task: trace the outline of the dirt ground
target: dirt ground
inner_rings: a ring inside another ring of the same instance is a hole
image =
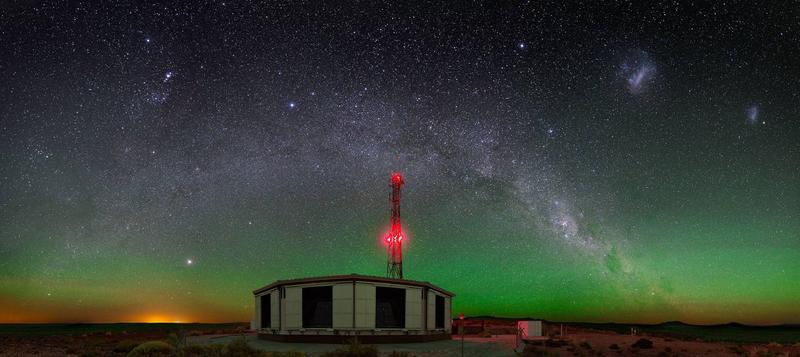
[[[563,338],[555,337],[555,341],[562,340],[566,342],[565,346],[556,347],[554,343],[543,341],[536,345],[531,345],[529,351],[539,353],[543,355],[566,356],[706,356],[800,356],[800,345],[760,344],[740,344],[728,342],[712,342],[679,340],[670,338],[652,336],[624,335],[607,332],[579,332],[563,336]],[[652,348],[639,348],[635,347],[636,342],[642,339],[652,342]]]
[[[108,331],[106,332],[96,332],[77,335],[0,335],[0,356],[26,357],[31,356],[41,357],[58,356],[125,356],[131,347],[125,348],[123,347],[154,340],[165,340],[169,338],[169,332],[163,331],[142,332]],[[205,331],[188,331],[189,335],[198,336],[208,334],[233,334],[239,332],[220,330],[209,330]]]
[[[543,337],[536,341],[530,341],[527,352],[522,355],[545,356],[658,356],[664,357],[673,356],[781,356],[800,357],[800,343],[750,343],[716,342],[656,334],[638,333],[634,335],[600,330],[588,329],[564,323],[563,336],[560,324],[545,326],[545,332],[549,337]],[[515,322],[498,320],[466,320],[464,329],[468,334],[464,341],[482,342],[501,344],[513,349],[516,342],[515,329]],[[641,338],[653,343],[651,348],[639,348],[634,346]],[[478,331],[486,331],[493,334],[490,338],[478,337]]]
[[[657,356],[661,357],[680,356],[800,356],[800,344],[708,342],[642,334],[635,335],[577,328],[573,326],[566,328],[563,336],[559,335],[560,329],[547,329],[549,337],[530,342],[525,352],[517,354],[516,335],[507,332],[513,331],[513,323],[473,322],[467,325],[467,332],[474,332],[465,335],[465,356]],[[118,348],[126,343],[139,343],[152,340],[166,340],[169,332],[141,332],[107,331],[68,335],[0,335],[0,356],[76,356],[85,355],[108,356],[123,356],[127,353]],[[460,336],[453,336],[453,340],[413,344],[378,345],[379,350],[385,355],[393,351],[408,352],[410,356],[427,357],[461,356]],[[246,333],[248,342],[252,347],[267,351],[303,351],[312,356],[337,347],[336,345],[302,344],[285,344],[257,340],[254,333]],[[242,330],[208,330],[204,331],[188,331],[187,343],[222,343],[242,335]],[[652,348],[638,348],[634,346],[642,338],[652,343]],[[491,336],[476,334],[476,330],[490,332]]]

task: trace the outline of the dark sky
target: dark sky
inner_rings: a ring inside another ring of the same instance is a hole
[[[404,174],[405,277],[429,281],[456,293],[454,312],[586,321],[800,323],[800,134],[800,6],[795,2],[740,1],[700,5],[649,2],[571,3],[562,1],[502,4],[490,1],[432,4],[328,1],[302,2],[55,2],[17,1],[0,5],[0,322],[65,321],[247,321],[252,311],[252,290],[277,279],[347,273],[384,275],[386,256],[379,240],[389,223],[388,175],[396,169]]]

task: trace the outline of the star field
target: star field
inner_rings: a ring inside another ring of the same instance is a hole
[[[404,255],[405,276],[438,284],[456,293],[453,310],[468,315],[526,316],[569,321],[800,323],[800,143],[800,12],[790,4],[736,2],[727,4],[635,3],[582,4],[537,2],[509,5],[481,2],[432,5],[373,2],[206,2],[183,6],[169,2],[110,4],[91,2],[68,4],[22,2],[0,6],[0,322],[99,321],[248,321],[252,312],[252,290],[278,279],[352,273],[384,275],[386,257],[379,238],[389,224],[388,177],[395,170],[404,174],[403,221],[408,234]]]

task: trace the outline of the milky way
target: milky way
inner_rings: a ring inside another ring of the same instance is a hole
[[[186,6],[171,4],[66,5],[6,4],[0,12],[0,246],[0,321],[247,321],[252,311],[252,290],[277,279],[345,273],[384,275],[385,255],[378,240],[389,220],[387,177],[394,170],[404,173],[403,220],[409,235],[404,265],[408,278],[433,282],[455,292],[454,312],[593,321],[798,322],[800,291],[800,193],[799,46],[797,11],[788,4],[692,7],[644,3],[635,5],[499,4],[287,3],[214,2]]]

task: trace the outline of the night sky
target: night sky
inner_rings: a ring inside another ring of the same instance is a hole
[[[389,174],[396,170],[404,174],[403,209],[405,278],[432,282],[456,293],[452,311],[468,315],[523,316],[566,321],[800,323],[800,27],[800,6],[792,2],[740,2],[703,6],[648,2],[569,5],[559,1],[504,5],[487,2],[432,4],[327,1],[254,3],[230,0],[189,4],[128,2],[2,2],[0,13],[0,322],[123,321],[250,321],[253,290],[277,279],[353,273],[384,276],[387,255],[380,241],[389,224]]]

